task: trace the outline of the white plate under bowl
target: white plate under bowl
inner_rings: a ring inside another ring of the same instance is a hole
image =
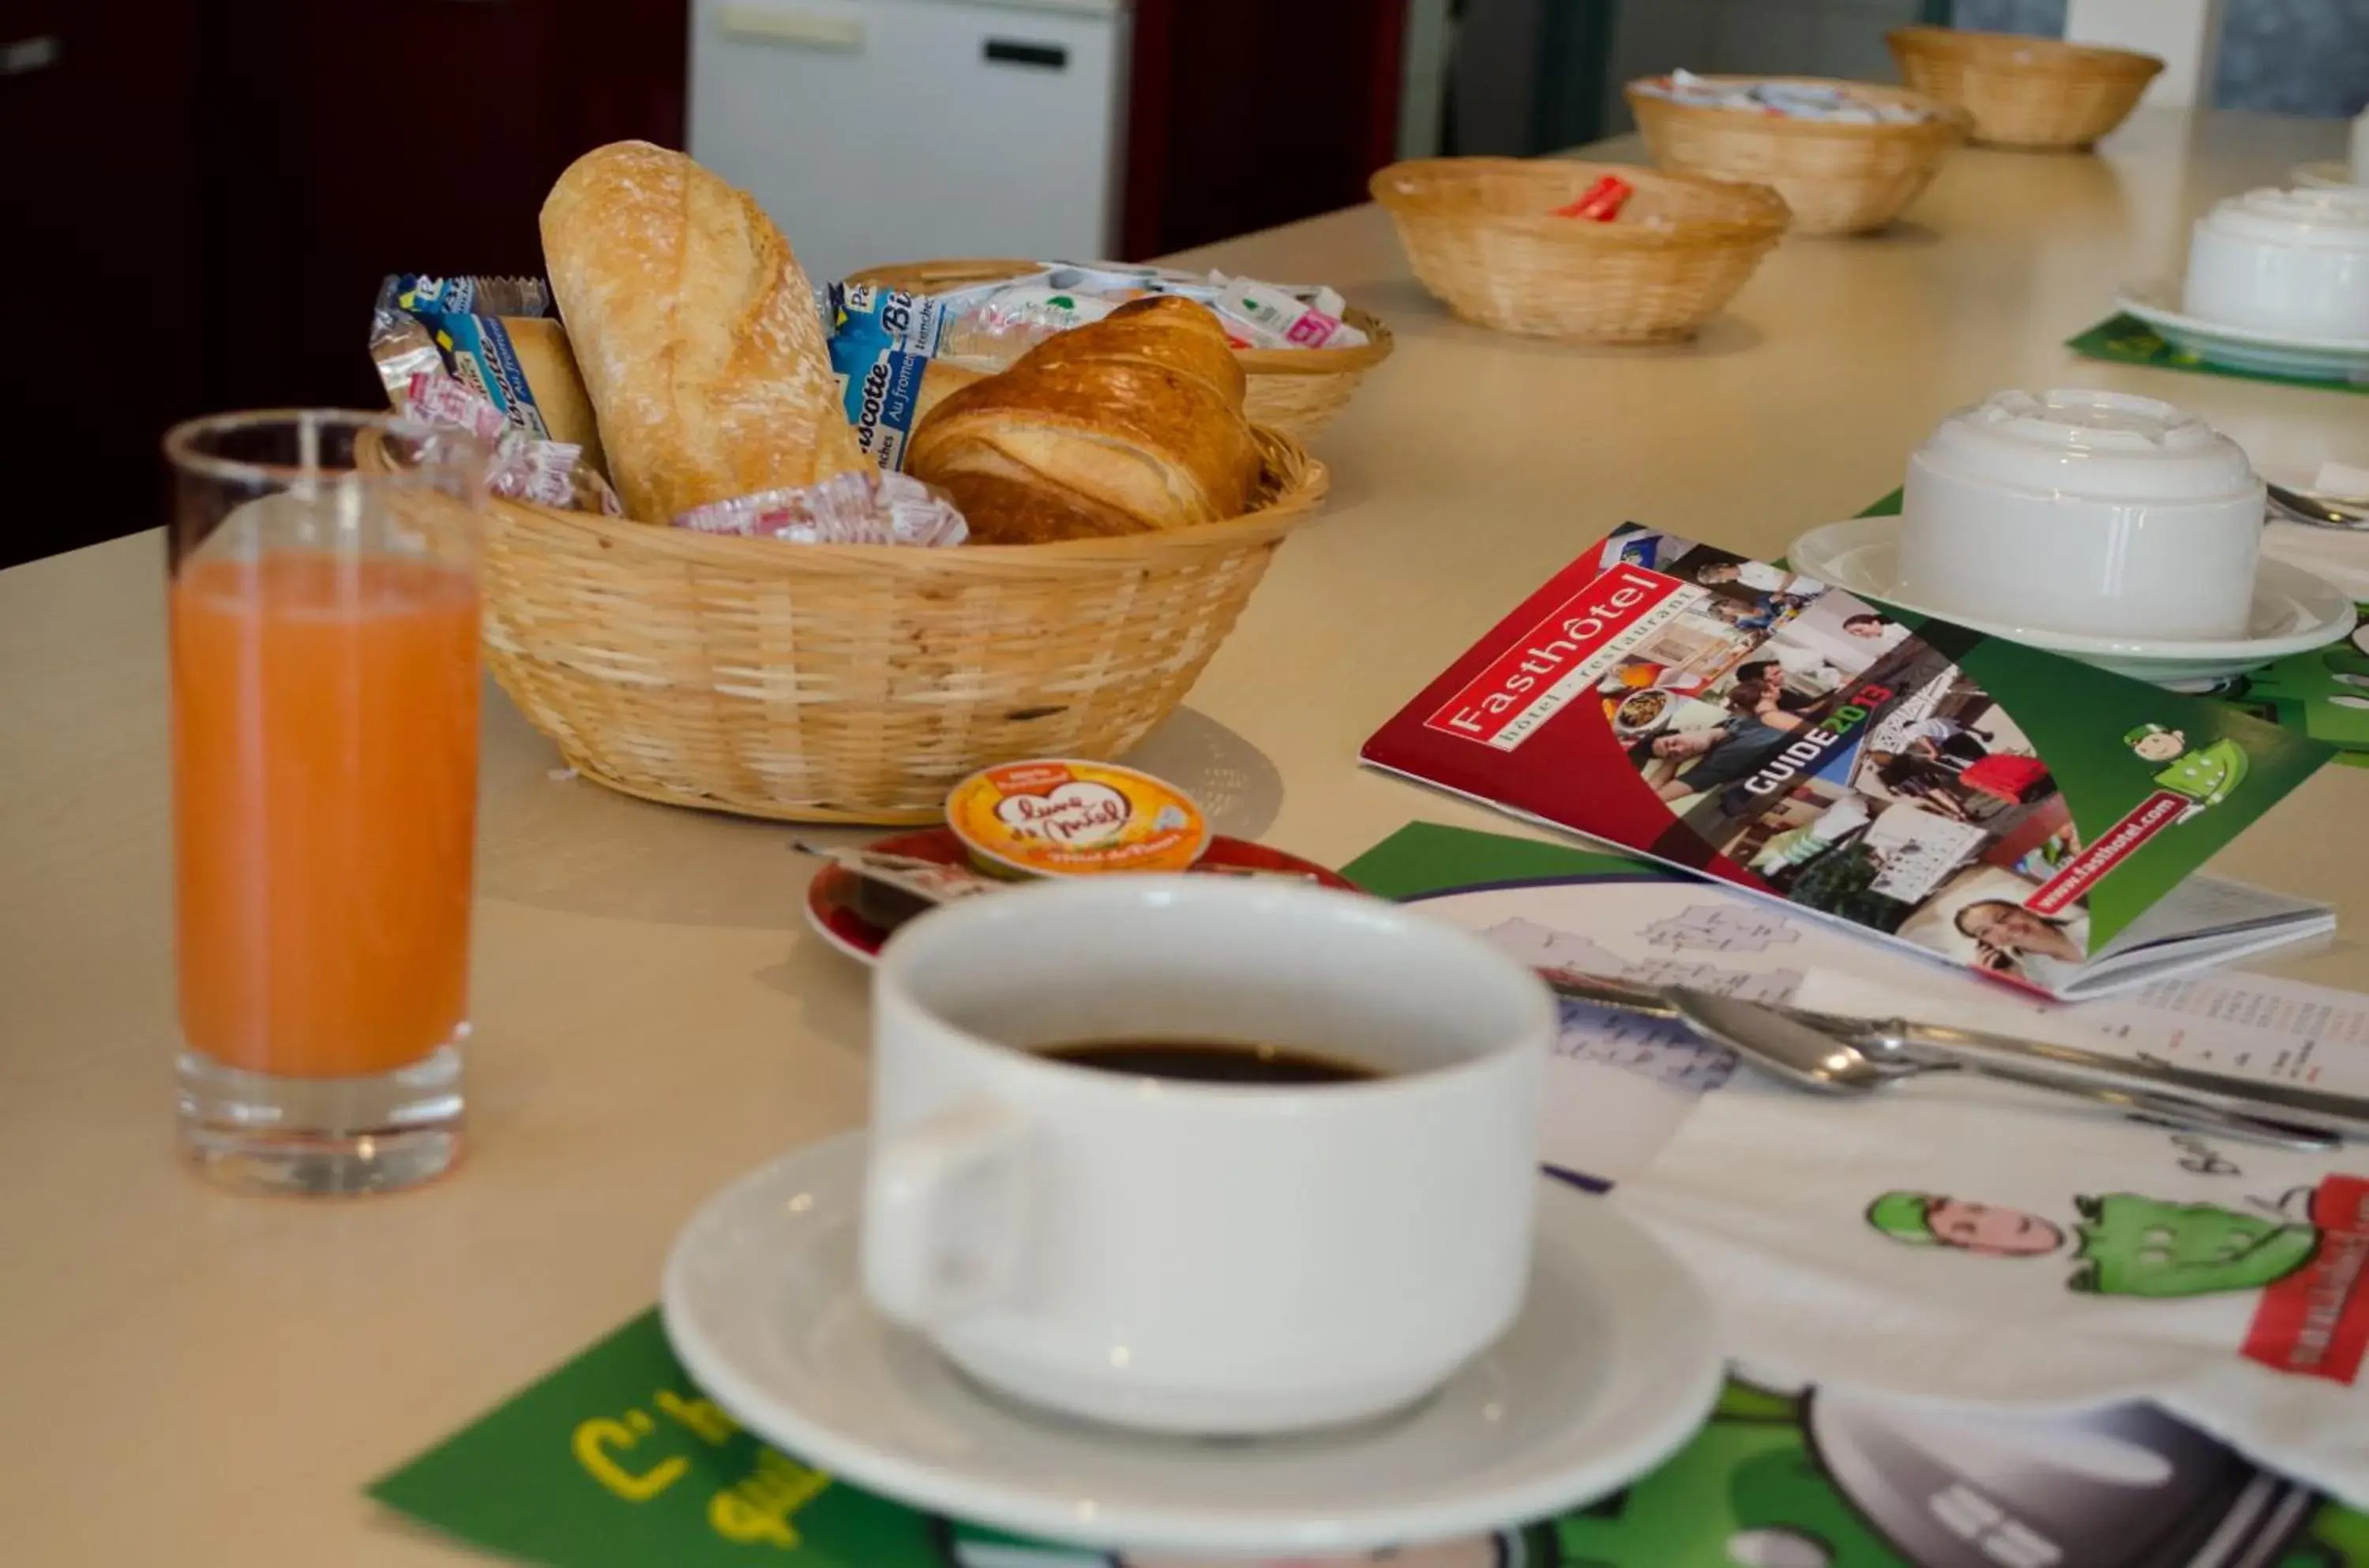
[[[2347,160],[2336,159],[2313,162],[2297,165],[2290,172],[2290,179],[2297,187],[2313,189],[2360,189],[2369,186],[2369,181],[2356,180]]]
[[[1688,1271],[1613,1206],[1542,1176],[1538,1252],[1528,1305],[1507,1334],[1416,1409],[1345,1432],[1278,1439],[1201,1441],[1130,1435],[1031,1412],[980,1390],[921,1339],[878,1316],[861,1286],[857,1242],[867,1138],[859,1131],[798,1150],[749,1174],[711,1199],[680,1234],[665,1268],[662,1314],[675,1352],[708,1393],[756,1434],[861,1487],[978,1525],[1059,1539],[1231,1557],[1356,1551],[1481,1533],[1550,1516],[1612,1493],[1680,1448],[1707,1417],[1724,1377],[1711,1305]]]
[[[1812,530],[1794,541],[1786,558],[1794,570],[1852,594],[1940,617],[1980,632],[2073,657],[2101,668],[2159,684],[2190,686],[2217,681],[2341,639],[2353,628],[2355,607],[2344,589],[2299,567],[2265,555],[2259,565],[2249,638],[2230,640],[2145,640],[2087,635],[2020,626],[2008,622],[1927,610],[1900,594],[1898,563],[1901,523],[1896,516],[1854,519]]]
[[[2181,288],[2169,282],[2127,285],[2117,297],[2118,309],[2146,323],[2167,342],[2209,363],[2259,373],[2335,383],[2369,382],[2369,340],[2306,338],[2205,321],[2183,313]]]

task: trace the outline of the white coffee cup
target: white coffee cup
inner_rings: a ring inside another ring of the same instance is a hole
[[[2234,639],[2248,633],[2265,512],[2266,490],[2242,450],[2191,415],[2154,399],[2108,392],[2059,390],[2038,394],[2008,390],[1947,417],[1910,461],[1904,497],[1897,597],[1919,609],[1997,624],[2144,640]]]
[[[887,944],[876,975],[873,1138],[862,1246],[866,1289],[884,1314],[921,1333],[980,1383],[1041,1407],[1124,1426],[1173,1433],[1254,1435],[1348,1423],[1403,1407],[1436,1388],[1507,1328],[1526,1296],[1532,1252],[1539,1078],[1557,1015],[1536,976],[1482,938],[1383,901],[1292,884],[1221,877],[1116,875],[1026,887],[947,906],[908,925]],[[1324,1054],[1379,1070],[1376,1079],[1308,1085],[1213,1083],[1132,1076],[1033,1055],[1046,1046],[1150,1038],[1254,1042]]]
[[[2264,189],[2224,200],[2195,223],[2183,302],[2186,313],[2206,322],[2300,338],[2341,341],[2369,341],[2369,190],[2285,190]]]

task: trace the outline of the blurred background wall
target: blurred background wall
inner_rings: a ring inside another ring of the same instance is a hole
[[[2226,11],[2215,77],[2214,100],[2219,106],[2308,116],[2353,115],[2369,103],[2369,0],[2233,0]],[[1956,0],[1956,24],[1969,28],[2057,36],[2065,31],[2066,0]]]
[[[529,272],[541,267],[534,214],[552,177],[585,148],[624,136],[683,146],[756,193],[823,280],[857,264],[983,255],[1152,257],[1363,200],[1369,174],[1396,155],[1546,153],[1628,129],[1621,82],[1674,69],[1892,79],[1884,30],[1908,21],[2059,32],[2066,0],[0,0],[0,153],[7,160],[0,285],[11,305],[7,373],[0,375],[1,565],[147,526],[160,514],[159,433],[174,418],[227,407],[378,402],[362,338],[375,284],[388,271]],[[2369,97],[2369,0],[2229,0],[2214,97],[2223,107],[2325,116],[2356,113]],[[1058,164],[1063,201],[1019,202]],[[884,115],[906,128],[926,109],[930,135],[880,134]]]

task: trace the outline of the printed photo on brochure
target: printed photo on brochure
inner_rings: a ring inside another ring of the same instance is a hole
[[[1632,525],[1617,532],[1540,590],[1367,743],[1368,762],[1756,890],[2044,993],[2077,994],[2323,930],[2327,912],[2292,899],[2192,878],[2198,865],[2324,761],[2328,749],[2217,704],[2179,695],[2046,653],[1864,601],[1785,568]]]

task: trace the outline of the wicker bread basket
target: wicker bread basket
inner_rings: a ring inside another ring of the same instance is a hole
[[[1235,356],[1247,375],[1245,411],[1249,418],[1304,443],[1310,441],[1337,416],[1365,376],[1389,356],[1395,344],[1387,326],[1352,304],[1343,319],[1366,333],[1368,343],[1354,349],[1238,349]],[[921,293],[938,292],[988,283],[1040,270],[1042,262],[1016,259],[950,259],[873,267],[850,275],[848,280]]]
[[[1783,199],[1766,186],[1718,181],[1703,176],[1560,159],[1464,157],[1403,161],[1376,172],[1369,189],[1393,218],[1417,279],[1460,317],[1498,330],[1577,341],[1626,343],[1683,340],[1728,303],[1785,232],[1791,217]],[[1552,215],[1609,173],[1636,188],[1616,223]]]
[[[2067,151],[2086,149],[2118,127],[2165,63],[2150,54],[2023,36],[1928,27],[1894,29],[1886,37],[1906,84],[1918,91],[1966,109],[1973,118],[1973,139],[1980,144],[2023,150]]]
[[[1905,105],[1928,116],[1914,122],[1865,124],[1805,120],[1671,100],[1631,82],[1625,94],[1657,165],[1725,179],[1753,181],[1775,188],[1793,212],[1793,233],[1816,235],[1861,234],[1881,228],[1892,222],[1928,185],[1950,151],[1963,143],[1973,121],[1964,109],[1903,88],[1810,78],[1782,78],[1791,85],[1840,87],[1864,98]],[[1768,78],[1712,77],[1714,83],[1756,81]]]
[[[891,823],[938,819],[949,786],[980,767],[1023,756],[1109,757],[1126,750],[1173,711],[1232,625],[1284,535],[1313,511],[1327,489],[1327,472],[1288,436],[1258,430],[1265,465],[1257,507],[1242,519],[1170,532],[1022,546],[840,546],[719,536],[498,499],[486,523],[483,629],[486,659],[498,683],[579,773],[626,794],[671,804],[795,821]]]

